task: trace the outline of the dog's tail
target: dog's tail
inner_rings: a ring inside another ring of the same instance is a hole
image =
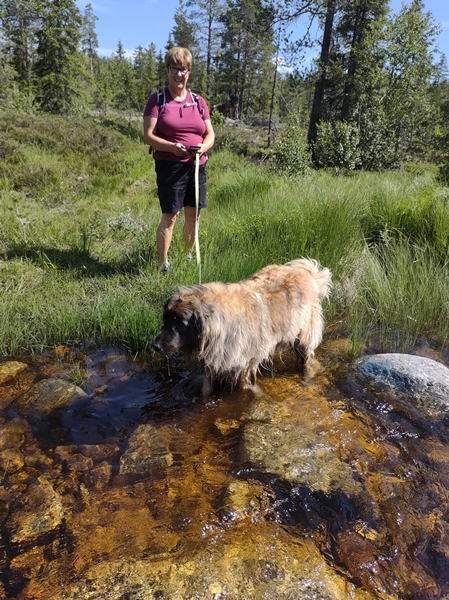
[[[285,265],[295,268],[301,268],[309,272],[312,276],[318,287],[318,295],[320,299],[328,297],[332,286],[332,276],[331,271],[327,268],[322,268],[317,260],[306,258],[301,258],[290,261]]]

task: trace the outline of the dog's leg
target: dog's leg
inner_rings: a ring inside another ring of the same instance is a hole
[[[205,376],[202,388],[202,398],[205,399],[209,399],[213,392],[213,386],[210,380],[207,376]]]
[[[293,350],[296,356],[301,370],[303,370],[310,357],[308,353],[300,342],[298,338],[294,341]]]
[[[315,358],[314,352],[308,353],[300,343],[297,339],[294,344],[293,350],[298,360],[300,372],[304,377],[306,379],[311,379],[325,370],[320,363]]]

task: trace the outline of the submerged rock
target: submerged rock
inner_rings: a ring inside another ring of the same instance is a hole
[[[21,362],[15,361],[7,361],[9,362],[0,363],[0,384],[15,376],[26,368],[27,366],[26,364]]]
[[[33,412],[32,414],[45,415],[54,410],[64,407],[71,401],[80,398],[87,397],[87,394],[80,388],[74,384],[63,380],[55,379],[44,379],[33,385],[30,389],[17,399],[15,404],[18,409],[24,413]]]
[[[14,543],[32,540],[43,534],[53,530],[60,525],[64,516],[64,508],[60,497],[49,482],[40,477],[38,483],[34,483],[28,486],[26,492],[13,508],[11,515],[6,522],[6,527],[9,532],[11,541]]]
[[[24,465],[24,458],[22,452],[17,448],[10,448],[0,452],[0,470],[3,474],[3,478],[7,474],[14,473],[20,470]]]
[[[321,491],[327,494],[340,490],[349,495],[356,493],[360,490],[360,486],[353,478],[350,466],[342,461],[337,457],[331,444],[321,437],[306,429],[287,423],[247,423],[243,429],[241,448],[242,460],[250,463],[257,468],[273,474],[295,485],[304,485],[313,491]]]
[[[293,547],[281,532],[274,537],[271,530],[260,532],[257,525],[252,528],[250,536],[241,535],[231,536],[225,541],[217,538],[211,545],[180,560],[175,557],[143,560],[100,562],[88,570],[83,579],[52,596],[50,600],[122,600],[127,597],[136,600],[188,600],[197,599],[220,600],[259,600],[263,598],[279,600],[345,600],[349,598],[360,600],[367,597],[358,594],[354,585],[345,582],[327,563],[311,542],[297,540]]]
[[[428,358],[414,355],[392,353],[367,356],[357,360],[355,364],[357,370],[365,376],[369,377],[376,382],[383,384],[416,400],[418,405],[428,410],[432,414],[441,412],[441,409],[449,410],[449,369],[441,363]]]
[[[159,467],[170,466],[173,462],[173,458],[166,443],[159,434],[156,428],[150,425],[141,424],[133,433],[129,438],[128,447],[124,454],[120,458],[120,474],[131,473],[141,474],[150,471],[155,467]]]

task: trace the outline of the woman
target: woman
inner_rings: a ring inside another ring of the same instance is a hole
[[[206,190],[206,175],[205,166],[207,159],[206,153],[214,144],[215,136],[211,122],[209,110],[203,98],[190,92],[187,86],[193,58],[188,48],[174,47],[168,51],[165,58],[168,80],[168,85],[163,92],[162,96],[157,92],[151,95],[144,111],[144,138],[146,143],[151,146],[155,164],[159,200],[162,211],[162,218],[157,230],[157,249],[160,269],[167,272],[170,267],[168,255],[173,233],[173,229],[181,208],[184,208],[184,241],[189,260],[195,243],[195,229],[198,221],[199,226],[199,209],[197,218],[195,203],[195,154],[200,154],[199,181],[199,208],[207,207]]]

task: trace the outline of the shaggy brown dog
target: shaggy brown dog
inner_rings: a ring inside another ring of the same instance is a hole
[[[293,350],[304,366],[313,355],[314,351],[321,341],[324,326],[320,301],[329,295],[331,284],[331,272],[326,268],[321,269],[315,260],[301,258],[282,265],[267,266],[249,278],[236,283],[212,283],[182,287],[168,300],[164,308],[163,326],[152,342],[153,349],[162,354],[167,355],[182,352],[193,355],[202,362],[206,377],[210,385],[217,382],[246,387],[254,385],[259,366],[270,359],[275,352],[289,348]]]

